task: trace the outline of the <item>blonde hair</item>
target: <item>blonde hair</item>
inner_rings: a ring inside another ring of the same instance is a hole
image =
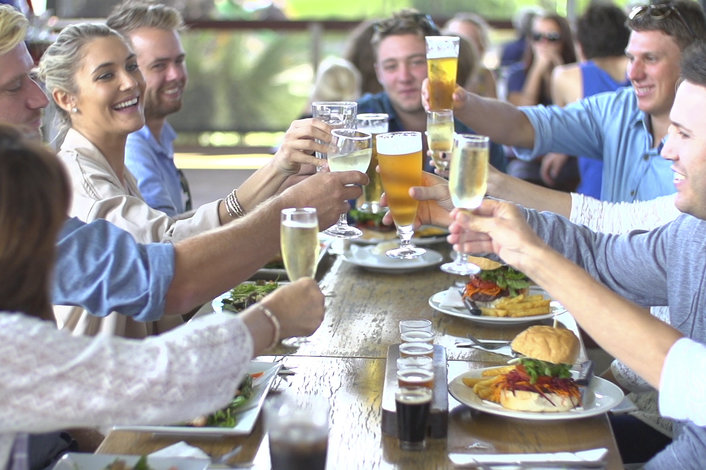
[[[355,101],[360,97],[361,89],[361,75],[354,65],[347,60],[341,58],[331,57],[327,57],[320,63],[312,93],[311,101]]]
[[[106,24],[112,28],[127,36],[136,29],[145,27],[154,28],[170,31],[182,31],[185,27],[182,15],[177,9],[166,5],[142,1],[128,0],[116,6],[107,19]]]
[[[25,39],[29,23],[26,17],[12,6],[4,4],[0,4],[0,55],[5,54],[12,50],[21,42]]]
[[[82,47],[96,38],[114,36],[120,38],[129,47],[124,37],[114,30],[103,24],[82,23],[68,26],[62,30],[54,43],[49,46],[40,59],[39,68],[39,75],[50,94],[55,90],[60,90],[74,95],[78,92],[75,79],[76,74],[82,58],[81,53]],[[53,100],[51,105],[56,112],[55,117],[58,133],[60,139],[71,124],[69,113],[60,107]]]

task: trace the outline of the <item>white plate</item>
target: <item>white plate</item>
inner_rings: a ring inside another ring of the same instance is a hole
[[[443,260],[443,256],[434,250],[426,249],[426,253],[419,257],[412,259],[394,259],[387,256],[383,253],[379,254],[374,252],[376,246],[363,246],[351,245],[349,249],[342,256],[345,261],[372,271],[391,273],[403,273],[410,272],[426,268],[440,264]]]
[[[381,232],[359,227],[363,232],[363,236],[355,239],[351,239],[352,244],[369,245],[374,245],[383,242],[397,239],[397,235],[395,230],[387,232]],[[445,242],[448,233],[444,233],[437,235],[418,237],[416,231],[412,241],[415,245],[422,246]],[[421,229],[423,234],[424,225]]]
[[[97,470],[102,469],[113,463],[117,459],[125,461],[127,465],[131,467],[135,465],[141,456],[101,454],[75,453],[66,453],[55,465],[52,470]],[[172,457],[153,457],[147,456],[147,462],[151,470],[168,470],[173,468],[179,470],[205,470],[209,464],[209,460],[205,459],[182,458]]]
[[[479,323],[496,325],[518,325],[551,318],[566,311],[564,307],[556,301],[551,301],[550,306],[550,312],[546,314],[524,317],[497,317],[476,315],[472,315],[465,306],[441,306],[448,292],[445,290],[436,293],[430,297],[428,303],[432,308],[445,314],[470,320]],[[530,287],[530,294],[534,294],[541,293],[547,297],[549,297],[544,290],[540,288]]]
[[[236,424],[233,428],[217,427],[166,426],[117,426],[113,429],[126,429],[165,435],[247,435],[251,433],[266,397],[281,366],[279,363],[251,361],[247,373],[254,374],[263,372],[262,376],[253,380],[253,396],[238,410]]]
[[[223,312],[222,301],[230,296],[230,290],[215,298],[211,303],[211,308],[213,312]],[[285,285],[291,283],[288,281],[274,281],[280,286]],[[246,281],[241,284],[252,283],[256,281]],[[230,310],[228,310],[229,313],[234,313]],[[198,315],[194,315],[193,319],[194,318]]]
[[[496,415],[527,420],[564,420],[584,418],[608,412],[613,407],[622,401],[624,394],[618,386],[604,379],[594,376],[583,394],[583,406],[564,412],[555,412],[543,413],[509,410],[496,403],[480,399],[471,387],[466,386],[461,379],[465,377],[479,377],[484,370],[493,368],[486,368],[469,371],[458,376],[449,383],[449,393],[458,401],[474,409]]]

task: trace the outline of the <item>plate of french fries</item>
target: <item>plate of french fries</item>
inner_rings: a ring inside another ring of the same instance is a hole
[[[619,387],[604,379],[593,376],[588,386],[583,388],[583,394],[582,405],[569,411],[547,413],[511,410],[503,407],[498,403],[492,401],[493,385],[499,376],[514,366],[502,366],[470,370],[454,378],[449,384],[449,393],[458,401],[474,409],[492,414],[513,418],[529,420],[556,420],[577,419],[601,414],[606,412],[621,402],[624,396]]]
[[[455,292],[441,291],[431,296],[428,302],[431,307],[445,314],[470,320],[475,322],[495,325],[509,324],[514,325],[532,322],[551,318],[566,311],[564,307],[556,301],[552,300],[543,288],[532,286],[527,294],[521,294],[515,297],[507,297],[497,300],[491,308],[485,307],[479,302],[482,315],[472,315],[464,304],[460,296]],[[453,286],[449,289],[458,289]]]

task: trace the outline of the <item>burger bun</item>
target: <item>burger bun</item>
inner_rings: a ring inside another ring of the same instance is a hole
[[[543,396],[538,393],[529,391],[521,390],[512,391],[508,390],[502,390],[500,396],[500,404],[504,407],[511,410],[535,412],[562,412],[571,410],[580,405],[578,398],[563,396],[553,393],[545,393]]]
[[[528,328],[517,335],[512,342],[511,346],[513,350],[527,357],[557,364],[573,364],[577,359],[580,347],[580,343],[576,335],[570,330],[563,328],[555,328],[550,326],[537,325]]]

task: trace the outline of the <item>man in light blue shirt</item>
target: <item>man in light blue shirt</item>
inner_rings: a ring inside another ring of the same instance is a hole
[[[628,23],[631,33],[626,52],[629,61],[628,74],[632,88],[586,98],[565,108],[540,106],[520,108],[495,100],[485,99],[457,88],[454,98],[455,116],[480,133],[487,135],[496,142],[516,147],[520,158],[529,159],[550,151],[581,155],[603,160],[604,164],[601,199],[613,202],[647,200],[674,192],[670,164],[658,156],[669,125],[669,111],[673,103],[680,70],[681,52],[696,39],[706,37],[706,23],[700,4],[687,0],[675,0],[667,4],[638,7],[631,13]]]
[[[147,203],[152,207],[174,217],[192,209],[191,195],[187,181],[183,173],[175,166],[173,144],[177,134],[170,124],[165,121],[159,137],[155,136],[147,125],[129,135],[126,143],[125,158],[126,165],[130,171],[137,179],[140,192]],[[145,101],[145,106],[149,105],[149,101]]]
[[[164,5],[128,5],[120,6],[107,18],[107,24],[120,32],[130,40],[146,84],[144,105],[145,125],[128,136],[125,153],[125,164],[137,180],[139,189],[145,201],[152,207],[174,217],[191,209],[191,197],[186,179],[174,162],[173,142],[178,135],[166,120],[167,116],[180,110],[182,106],[182,99],[188,77],[185,60],[185,52],[182,46],[179,33],[184,27],[183,19],[178,10]]]

